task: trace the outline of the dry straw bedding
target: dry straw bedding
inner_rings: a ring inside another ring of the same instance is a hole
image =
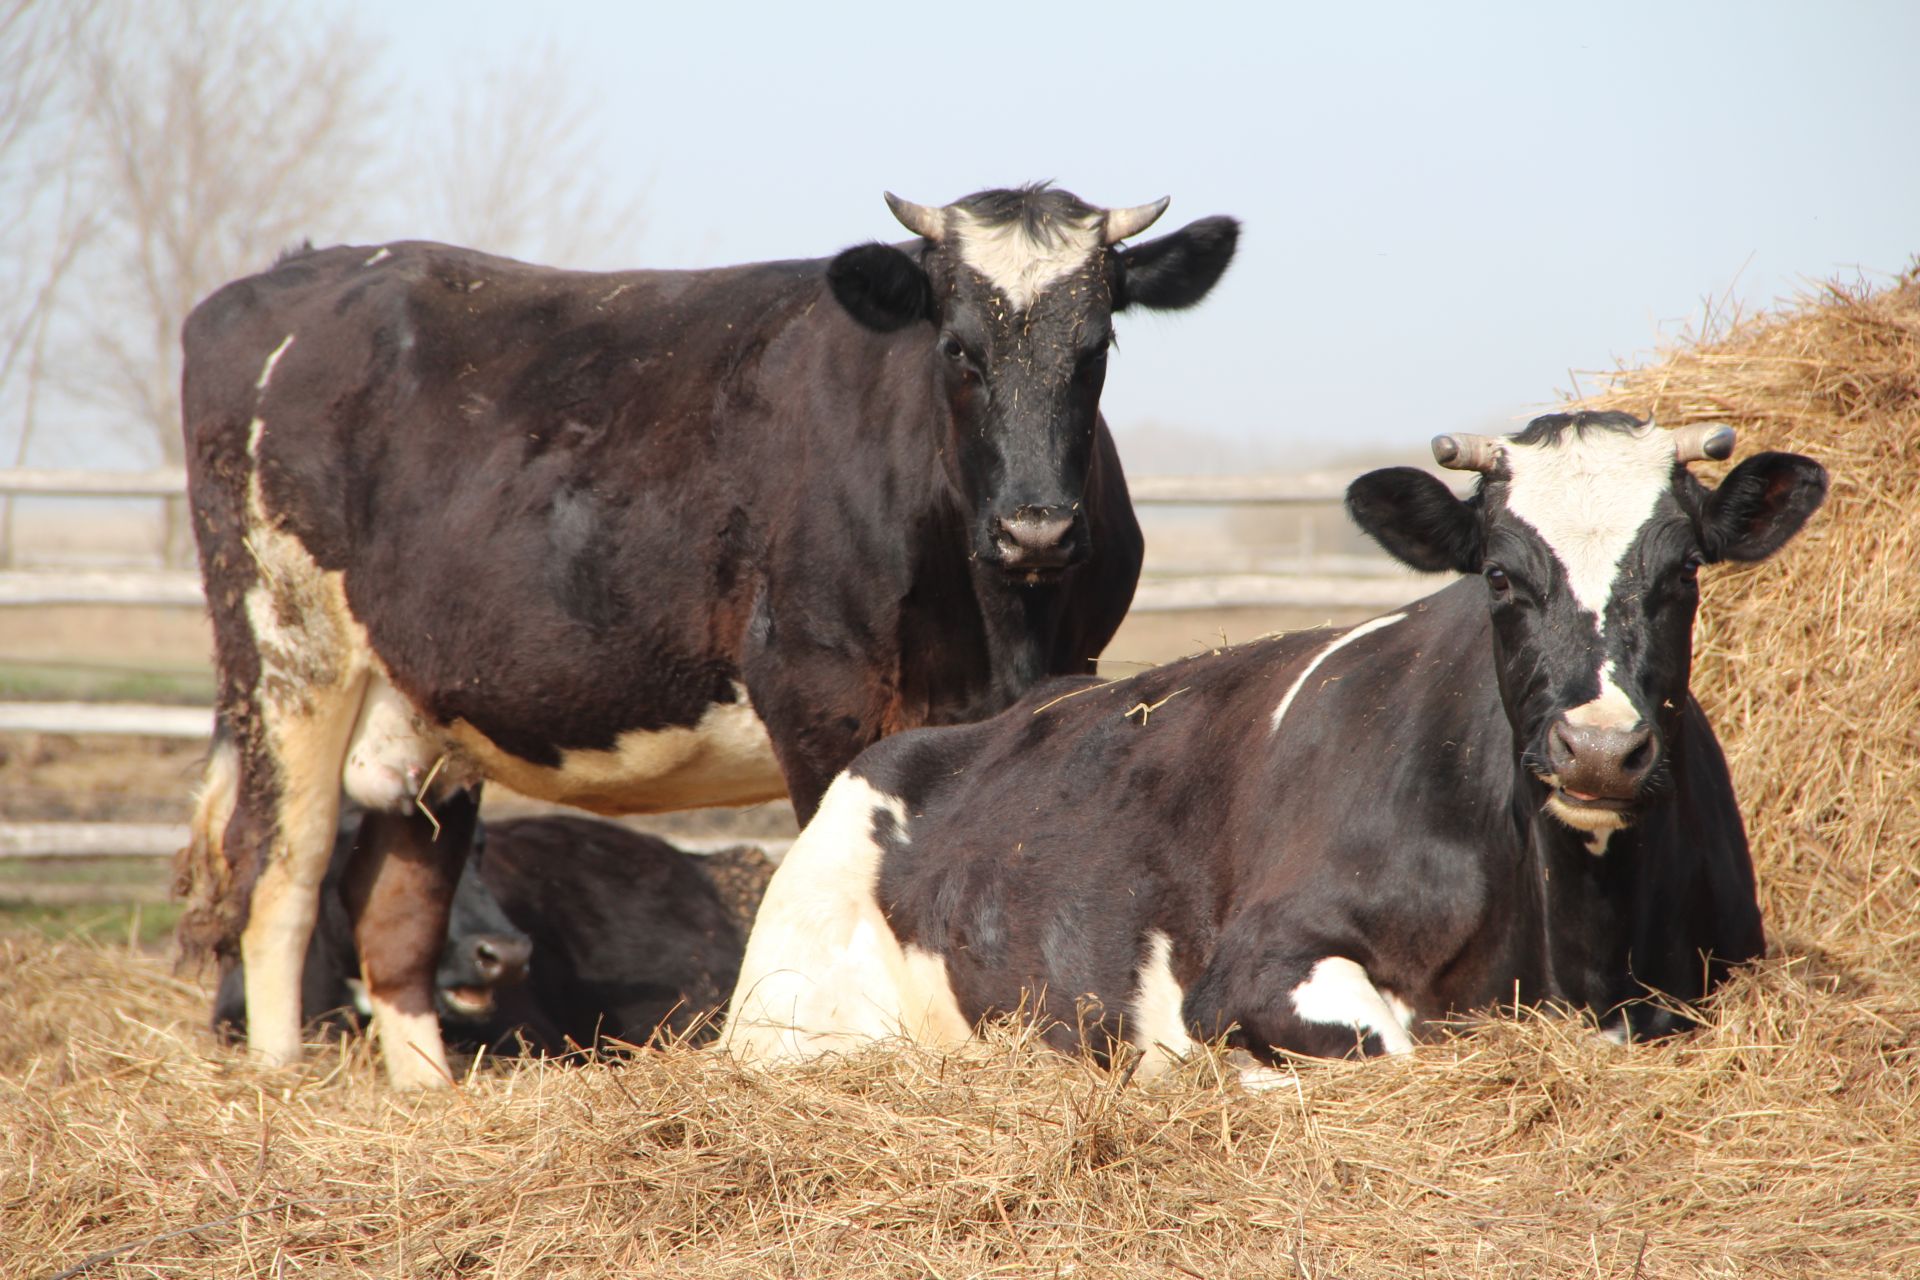
[[[1621,376],[1600,402],[1683,421],[1721,418],[1741,427],[1743,448],[1801,448],[1833,467],[1834,497],[1808,534],[1776,563],[1713,575],[1700,636],[1697,686],[1718,720],[1749,816],[1774,953],[1721,993],[1702,1032],[1657,1045],[1610,1047],[1570,1021],[1534,1016],[1473,1026],[1400,1062],[1305,1065],[1288,1086],[1252,1096],[1210,1057],[1153,1084],[1048,1055],[1012,1031],[969,1059],[874,1054],[777,1076],[748,1074],[709,1054],[676,1049],[622,1065],[487,1067],[444,1096],[393,1095],[361,1048],[324,1050],[301,1070],[262,1071],[215,1047],[201,1029],[206,995],[152,959],[17,936],[0,951],[0,1275],[50,1275],[87,1263],[87,1275],[752,1276],[1220,1275],[1246,1267],[1277,1276],[1920,1276],[1920,669],[1920,281],[1872,296],[1833,292]]]

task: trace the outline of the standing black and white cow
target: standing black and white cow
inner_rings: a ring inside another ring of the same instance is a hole
[[[391,1079],[429,1085],[446,1077],[430,1003],[432,971],[460,858],[434,843],[460,790],[496,777],[522,793],[612,813],[791,798],[808,816],[827,781],[871,741],[905,727],[973,720],[1004,708],[1042,675],[1087,670],[1129,606],[1142,546],[1099,402],[1117,312],[1196,304],[1227,269],[1238,226],[1217,217],[1129,248],[1167,203],[1107,211],[1048,187],[983,192],[939,209],[888,199],[917,239],[901,248],[872,243],[826,258],[697,271],[584,274],[420,242],[302,252],[208,297],[185,323],[184,400],[189,488],[216,643],[221,720],[235,745],[210,771],[233,779],[229,803],[202,804],[183,869],[190,897],[180,936],[188,954],[238,949],[246,960],[250,1047],[273,1063],[299,1054],[298,974],[343,790],[365,808],[383,857],[356,929]]]
[[[769,886],[731,1003],[727,1043],[750,1060],[802,1057],[893,1034],[951,1045],[986,1017],[1028,1004],[1058,1047],[1137,1045],[1157,1067],[1216,1034],[1260,1057],[1403,1051],[1447,1015],[1514,1001],[1560,1001],[1589,1011],[1616,1035],[1660,1034],[1683,1024],[1652,992],[1691,1001],[1764,945],[1749,854],[1726,763],[1689,685],[1697,570],[1706,563],[1759,560],[1783,546],[1824,499],[1826,473],[1806,457],[1764,452],[1709,489],[1685,463],[1732,450],[1729,428],[1660,430],[1624,414],[1543,416],[1514,438],[1440,437],[1440,461],[1483,475],[1464,502],[1428,473],[1404,467],[1369,473],[1350,486],[1348,508],[1360,526],[1412,567],[1474,575],[1409,606],[1341,632],[1305,632],[1195,657],[1115,683],[1053,681],[989,722],[903,734],[872,747],[838,778]]]

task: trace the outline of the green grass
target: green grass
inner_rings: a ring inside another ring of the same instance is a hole
[[[0,699],[34,701],[144,702],[191,706],[208,705],[213,701],[215,688],[212,672],[204,668],[165,670],[122,668],[104,664],[45,662],[0,660]]]
[[[95,858],[0,858],[0,930],[28,930],[58,938],[83,937],[106,941],[125,941],[131,932],[140,946],[152,946],[168,938],[180,918],[181,905],[165,900],[171,871],[167,859],[138,857],[103,857]]]
[[[85,938],[100,941],[125,942],[131,935],[140,948],[157,947],[170,938],[181,913],[180,904],[116,904],[110,903],[54,904],[29,902],[8,896],[0,889],[0,933],[12,931],[33,931],[56,939]]]

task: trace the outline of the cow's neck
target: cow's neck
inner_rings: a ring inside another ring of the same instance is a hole
[[[1028,585],[1015,581],[997,569],[975,567],[972,572],[975,595],[979,603],[985,631],[988,667],[988,696],[996,711],[1010,704],[1047,673],[1061,606],[1061,585]]]
[[[1541,811],[1545,787],[1527,775],[1517,781],[1530,808],[1526,836],[1538,884],[1541,927],[1540,948],[1550,995],[1604,1017],[1617,1000],[1626,980],[1629,934],[1634,915],[1637,860],[1624,833],[1615,833],[1598,855],[1596,841]]]

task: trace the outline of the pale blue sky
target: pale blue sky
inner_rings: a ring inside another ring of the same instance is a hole
[[[1270,466],[1288,452],[1407,446],[1441,430],[1496,426],[1552,400],[1574,369],[1606,368],[1699,317],[1708,296],[1763,307],[1810,278],[1897,273],[1920,249],[1920,5],[1904,3],[1513,5],[936,5],[508,4],[355,0],[351,7],[381,44],[395,91],[429,116],[447,109],[457,84],[551,43],[564,55],[600,140],[600,180],[614,196],[645,192],[645,222],[592,265],[691,266],[830,253],[860,239],[901,237],[879,198],[883,188],[931,204],[986,186],[1049,177],[1097,204],[1132,204],[1171,194],[1164,229],[1218,211],[1244,219],[1241,255],[1213,299],[1188,316],[1124,319],[1105,404],[1123,437],[1152,421],[1233,440],[1247,466]]]

